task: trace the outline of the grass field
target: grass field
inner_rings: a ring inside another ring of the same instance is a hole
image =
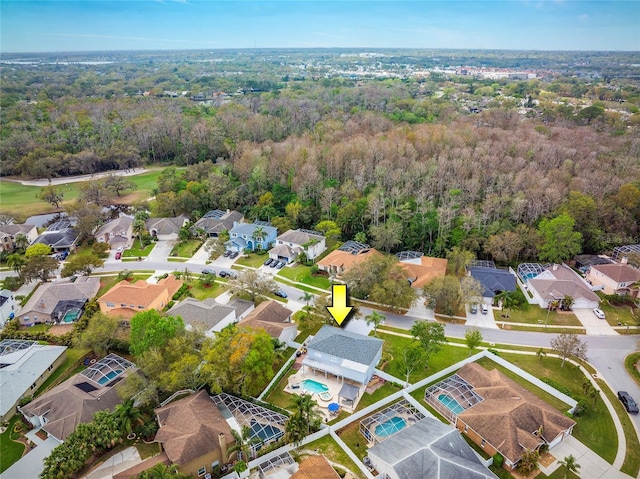
[[[247,255],[243,255],[238,258],[236,262],[239,265],[247,266],[249,267],[258,268],[263,265],[264,261],[268,258],[267,252],[263,252],[263,254],[252,253]]]
[[[302,265],[298,265],[292,268],[285,267],[277,274],[280,276],[318,288],[328,290],[331,286],[329,279],[323,276],[312,276],[310,270],[312,268]]]
[[[515,322],[519,323],[534,324],[545,324],[547,321],[547,310],[534,305],[525,304],[520,308],[509,311],[509,318],[502,318],[500,309],[494,309],[494,316],[497,321]],[[575,315],[571,313],[559,313],[555,311],[549,311],[548,320],[548,325],[567,326],[580,326],[582,325]]]
[[[173,248],[169,256],[175,256],[183,258],[191,258],[200,247],[204,243],[200,240],[194,240],[190,240],[178,242]]]
[[[0,474],[21,458],[25,448],[24,444],[12,440],[11,437],[15,423],[21,418],[18,414],[11,419],[8,427],[4,433],[0,434]]]
[[[20,183],[3,179],[0,183],[0,196],[2,200],[2,207],[3,213],[9,213],[24,219],[30,215],[50,213],[64,210],[64,206],[70,204],[78,198],[80,189],[84,182],[67,183],[59,186],[64,195],[64,200],[60,208],[56,210],[52,205],[37,199],[35,195],[40,191],[41,187],[23,185]],[[136,185],[136,190],[126,195],[114,198],[113,203],[118,204],[133,204],[151,196],[151,191],[157,187],[157,180],[162,170],[155,169],[142,174],[126,177]]]
[[[122,258],[128,258],[147,257],[156,244],[152,243],[148,245],[142,249],[140,249],[140,244],[138,241],[134,241],[131,248],[126,250],[122,254]]]

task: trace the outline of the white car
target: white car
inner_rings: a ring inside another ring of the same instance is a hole
[[[594,310],[593,308],[593,312],[596,317],[600,319],[605,319],[605,314],[601,309],[597,308],[595,308]]]

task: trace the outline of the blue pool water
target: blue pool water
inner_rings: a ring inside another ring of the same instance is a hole
[[[267,442],[278,439],[284,435],[284,433],[282,430],[271,425],[262,425],[253,419],[250,424],[252,432],[252,437],[259,437],[262,441]]]
[[[122,370],[116,370],[114,371],[110,371],[106,376],[99,379],[98,383],[102,385],[107,383],[116,377],[121,373],[122,373]]]
[[[521,276],[525,282],[536,277],[540,273],[533,272],[529,272],[531,273],[523,274]]]
[[[375,429],[375,434],[380,437],[387,437],[392,435],[396,433],[405,428],[407,424],[405,420],[400,417],[395,416],[381,424],[377,425]]]
[[[74,322],[80,315],[80,310],[76,309],[77,310],[72,310],[67,312],[63,318],[63,322],[68,323]]]
[[[300,387],[307,390],[307,391],[320,394],[320,393],[325,392],[329,390],[328,386],[324,384],[311,379],[306,379],[300,382]]]
[[[455,400],[449,396],[445,394],[438,395],[438,400],[456,415],[460,414],[464,412],[464,408]]]

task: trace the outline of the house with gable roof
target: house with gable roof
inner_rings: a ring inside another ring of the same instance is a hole
[[[498,479],[495,475],[485,466],[460,434],[455,428],[430,417],[426,417],[412,425],[403,429],[392,436],[368,449],[368,457],[374,469],[389,479],[413,479],[418,478],[441,479]]]
[[[33,244],[39,244],[37,243],[48,245],[54,252],[71,251],[75,251],[79,238],[79,233],[74,229],[70,220],[66,219],[61,219],[48,227],[46,231],[45,231],[36,238]]]
[[[0,225],[0,249],[4,251],[13,251],[16,247],[15,240],[17,236],[22,235],[26,237],[29,245],[33,243],[37,239],[38,235],[37,229],[35,225],[19,224],[8,224],[6,225]]]
[[[244,319],[240,321],[239,326],[257,329],[263,329],[272,337],[282,342],[286,342],[293,341],[298,335],[297,325],[292,319],[293,312],[281,304],[277,301],[271,300],[263,302],[247,315]]]
[[[146,228],[151,236],[161,241],[173,241],[178,240],[180,230],[188,223],[189,219],[186,215],[181,215],[177,217],[163,218],[150,218],[145,221]]]
[[[314,260],[326,250],[326,241],[324,236],[317,232],[303,229],[290,230],[278,236],[274,245],[269,252],[269,257],[278,261],[282,261],[290,263],[295,261],[300,253],[304,252],[307,259]]]
[[[275,242],[277,235],[277,228],[270,225],[270,223],[258,221],[254,223],[240,223],[235,225],[229,232],[230,238],[225,244],[226,251],[241,252],[247,249],[253,251],[261,249],[266,250]]]
[[[213,298],[208,298],[203,301],[198,300],[194,298],[187,298],[173,306],[166,314],[170,316],[178,316],[182,318],[187,329],[194,329],[204,331],[206,336],[213,337],[224,328],[230,324],[238,322],[254,309],[253,303],[246,301],[238,300],[232,304],[223,305],[219,303]]]
[[[600,300],[598,296],[592,291],[591,286],[568,266],[564,264],[556,264],[545,267],[541,273],[527,281],[528,290],[533,294],[533,300],[539,304],[541,308],[547,308],[551,302],[560,301],[565,296],[569,296],[574,299],[573,308],[581,308],[592,309],[598,307]]]
[[[101,226],[94,234],[95,239],[100,242],[109,244],[111,248],[121,246],[126,247],[129,243],[133,235],[133,219],[126,216],[123,216],[108,222]]]
[[[382,354],[383,340],[351,332],[341,328],[324,325],[307,345],[307,354],[302,362],[303,372],[307,368],[327,374],[332,374],[339,378],[350,380],[362,385],[368,383],[374,373],[374,369],[381,359]]]
[[[514,274],[507,270],[499,269],[494,266],[471,266],[469,269],[469,275],[478,281],[482,288],[482,296],[485,303],[492,304],[495,297],[503,292],[512,292],[516,290],[516,278]]]
[[[182,287],[183,282],[177,279],[172,275],[168,275],[166,278],[159,280],[157,284],[148,283],[144,280],[139,280],[133,283],[124,280],[118,283],[98,299],[98,303],[102,312],[109,315],[129,319],[133,317],[136,313],[152,309],[160,310],[166,306],[172,299],[173,295]]]
[[[437,277],[445,277],[448,260],[446,259],[425,256],[422,252],[408,251],[404,251],[396,254],[400,266],[407,274],[407,278],[410,282],[412,287],[417,289],[421,289],[427,284]]]
[[[382,254],[368,245],[354,241],[347,241],[340,247],[330,253],[317,263],[318,269],[334,276],[339,277],[356,264],[365,261],[373,256]]]
[[[224,231],[230,231],[235,226],[244,220],[244,215],[238,211],[226,209],[226,211],[218,210],[211,210],[195,222],[191,229],[194,233],[200,229],[206,231],[207,236],[217,238]]]
[[[637,269],[626,263],[618,263],[614,264],[608,264],[594,265],[590,266],[585,279],[595,288],[601,288],[604,293],[608,295],[615,294],[624,295],[628,295],[632,298],[637,298],[640,290],[640,270]]]

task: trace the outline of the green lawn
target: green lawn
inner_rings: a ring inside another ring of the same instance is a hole
[[[147,257],[151,251],[155,247],[155,243],[152,243],[141,249],[140,248],[140,243],[136,239],[133,243],[131,248],[126,250],[122,254],[123,258],[128,258]]]
[[[640,387],[640,372],[635,365],[640,361],[640,352],[636,352],[629,355],[625,358],[625,366],[627,370],[630,375],[636,382]]]
[[[135,442],[135,446],[140,455],[141,459],[146,459],[162,453],[160,443],[152,442],[154,443],[148,444],[140,441],[136,443]]]
[[[350,469],[357,478],[362,479],[363,476],[361,471],[342,448],[329,436],[326,436],[301,447],[298,451],[305,450],[311,450],[324,455],[330,460],[338,464],[344,465],[346,468]]]
[[[205,287],[200,281],[197,280],[189,282],[190,287],[189,291],[193,297],[199,300],[203,300],[212,297],[216,297],[222,294],[228,290],[227,286],[217,281],[213,282],[209,287]]]
[[[62,382],[59,378],[63,377],[66,379],[75,373],[80,366],[84,369],[80,362],[91,350],[84,348],[77,348],[69,347],[66,351],[66,359],[36,391],[33,396],[36,397],[44,393],[53,385]]]
[[[21,458],[25,448],[24,444],[12,440],[11,437],[15,423],[21,418],[18,414],[10,420],[9,426],[5,432],[0,435],[0,474]]]
[[[510,310],[508,318],[502,318],[500,309],[494,309],[494,316],[497,321],[502,321],[523,323],[530,324],[545,324],[547,320],[547,310],[534,305],[525,304],[521,308]],[[559,313],[555,311],[549,311],[547,324],[561,326],[581,326],[581,323],[573,313]]]
[[[311,268],[307,266],[299,265],[291,268],[287,267],[281,269],[278,274],[293,281],[299,282],[322,289],[327,290],[331,288],[331,284],[328,278],[321,275],[313,276],[311,273]]]
[[[608,323],[613,326],[617,326],[619,322],[623,325],[628,325],[632,326],[637,324],[632,316],[631,307],[628,305],[622,305],[618,306],[610,304],[608,301],[604,300],[600,304],[600,308],[605,314],[605,318]]]
[[[611,417],[603,402],[599,400],[584,416],[576,418],[577,424],[572,434],[608,462],[612,463],[616,457],[618,441],[615,428]],[[583,373],[574,365],[567,363],[560,368],[561,360],[558,358],[544,358],[540,362],[536,356],[501,353],[501,357],[509,361],[540,379],[549,378],[564,386],[578,396],[583,396],[582,385],[586,379]],[[487,358],[483,358],[479,363],[488,368],[496,367],[517,382],[553,406],[564,412],[568,407],[561,401],[551,396],[520,377],[502,368]]]
[[[288,383],[288,378],[298,371],[292,368],[287,372],[273,389],[269,395],[265,399],[266,402],[273,404],[280,407],[284,409],[288,409],[292,398],[292,394],[285,392],[284,389]]]
[[[25,218],[31,215],[49,213],[57,211],[53,206],[38,199],[34,196],[40,191],[42,187],[26,186],[19,183],[2,179],[0,183],[0,195],[3,205],[3,212]],[[140,175],[126,177],[136,185],[137,189],[133,192],[113,199],[113,204],[132,204],[151,196],[151,190],[157,187],[157,179],[161,173],[161,169],[156,169]],[[83,182],[62,184],[58,188],[64,193],[64,200],[58,211],[64,210],[64,206],[70,204],[77,199]]]
[[[201,247],[203,243],[201,240],[193,239],[192,240],[182,241],[177,243],[173,248],[169,256],[175,256],[185,258],[191,258],[200,247]]]
[[[301,310],[293,314],[293,319],[297,324],[299,333],[295,340],[298,342],[302,342],[310,335],[315,335],[324,323],[321,319],[314,315],[309,315],[304,311]]]
[[[357,410],[361,410],[373,404],[398,391],[399,391],[399,388],[388,382],[381,387],[377,389],[371,394],[365,392],[357,406]]]
[[[255,253],[251,253],[247,255],[242,255],[236,260],[236,264],[250,267],[254,268],[258,268],[263,265],[264,261],[269,257],[266,251],[261,254]]]
[[[412,372],[409,378],[409,383],[414,383],[464,359],[469,356],[469,349],[445,344],[440,351],[431,357],[428,364],[428,368],[418,368]],[[402,370],[401,363],[402,352],[413,345],[419,344],[416,340],[411,339],[388,334],[384,334],[383,330],[378,330],[378,336],[385,341],[385,346],[386,350],[391,356],[391,360],[384,366],[383,370],[387,373],[399,378],[403,384],[406,376]]]

